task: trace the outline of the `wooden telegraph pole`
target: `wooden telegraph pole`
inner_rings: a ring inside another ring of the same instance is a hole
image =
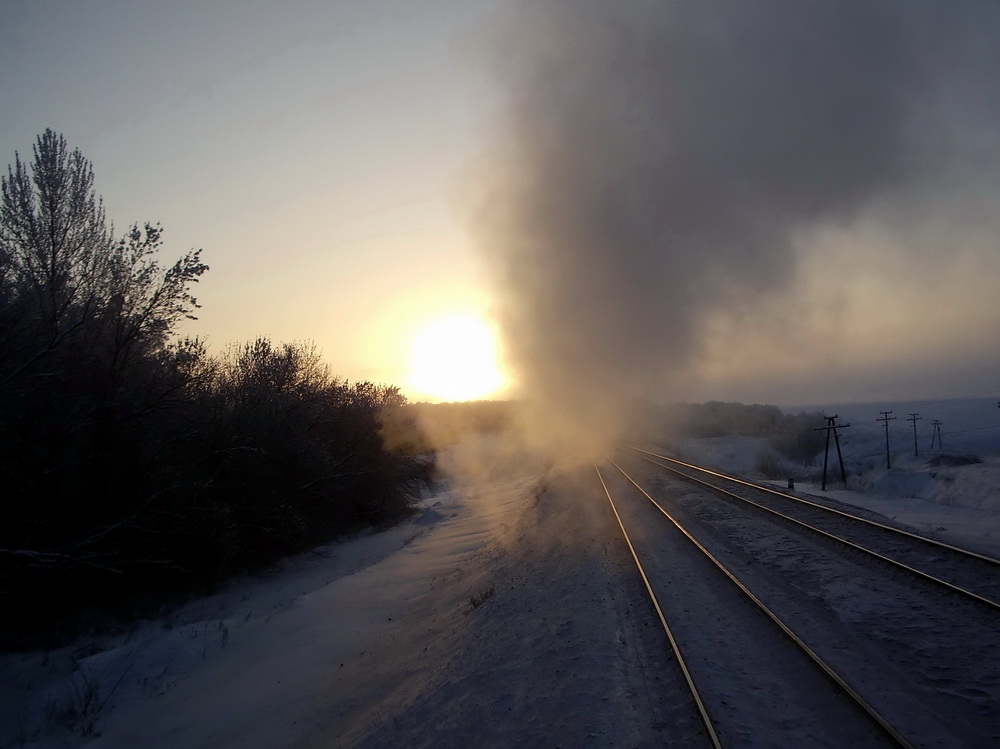
[[[832,431],[835,441],[842,479],[846,485],[846,474],[839,439],[838,428],[847,428],[851,424],[843,424],[839,425],[835,423],[838,415],[824,417],[828,424],[823,427],[815,428],[814,431],[826,430],[826,436],[822,484],[822,490],[826,491],[830,436]]]
[[[886,450],[886,461],[887,469],[891,469],[889,438],[889,421],[894,420],[896,417],[889,415],[893,412],[891,410],[887,411],[880,411],[881,416],[875,420],[884,422],[885,428]]]
[[[934,448],[935,437],[937,440],[939,449],[943,449],[943,445],[941,441],[941,428],[942,422],[936,419],[932,423],[934,430],[932,434],[932,439],[930,449]]]
[[[917,437],[916,422],[921,419],[918,413],[910,413],[907,420],[912,422],[913,427],[914,447],[914,451],[915,457],[919,457],[917,441]]]

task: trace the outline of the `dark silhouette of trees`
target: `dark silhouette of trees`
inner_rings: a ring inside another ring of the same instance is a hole
[[[823,449],[823,437],[813,428],[822,423],[822,414],[818,412],[791,414],[784,414],[777,406],[711,401],[699,404],[675,404],[665,407],[662,414],[671,431],[678,434],[700,437],[717,437],[733,435],[767,438],[770,446],[778,453],[794,461],[807,464]]]
[[[207,269],[195,250],[164,270],[154,257],[160,242],[160,227],[133,228],[117,240],[94,191],[92,166],[78,150],[70,151],[63,137],[48,129],[37,140],[30,168],[18,156],[0,185],[0,321],[4,343],[0,365],[0,476],[7,498],[4,549],[22,566],[52,570],[115,569],[110,541],[133,523],[153,490],[137,479],[168,433],[157,411],[184,388],[183,370],[171,360],[184,349],[167,345],[174,325],[198,306],[189,289]]]
[[[463,402],[403,404],[386,412],[383,419],[383,433],[388,447],[398,454],[415,456],[431,454],[436,450],[448,447],[473,434],[498,434],[517,428],[521,404],[514,401],[473,401]]]
[[[200,340],[176,337],[177,325],[200,307],[191,290],[208,268],[197,249],[168,264],[161,263],[162,228],[155,224],[134,225],[117,238],[94,188],[91,164],[61,136],[48,129],[37,140],[30,165],[17,157],[0,184],[0,601],[0,609],[20,611],[16,620],[29,627],[45,626],[91,604],[116,604],[143,591],[181,591],[251,568],[358,527],[400,517],[429,476],[427,463],[385,451],[380,434],[383,416],[406,403],[396,388],[343,381],[333,376],[311,345],[274,343],[262,338],[211,357]]]

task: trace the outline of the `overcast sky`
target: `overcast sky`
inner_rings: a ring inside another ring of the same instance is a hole
[[[452,311],[497,312],[510,337],[514,370],[527,382],[544,369],[560,380],[566,371],[536,363],[556,351],[574,372],[601,360],[598,349],[612,341],[635,362],[596,368],[605,377],[629,379],[624,393],[667,400],[736,400],[792,404],[943,396],[1000,389],[1000,268],[996,134],[986,114],[996,114],[995,35],[958,30],[945,43],[927,39],[927,30],[947,26],[939,17],[901,28],[897,18],[917,17],[934,4],[875,3],[882,15],[870,27],[865,3],[845,3],[859,14],[786,19],[788,3],[739,4],[714,0],[712,25],[698,3],[600,2],[511,4],[503,0],[373,0],[176,2],[0,0],[0,164],[29,154],[36,135],[51,126],[94,163],[97,189],[118,229],[146,219],[163,223],[168,258],[199,246],[211,269],[196,291],[204,309],[186,331],[207,337],[213,348],[265,334],[276,340],[314,340],[341,377],[399,383],[405,378],[409,343],[422,324]],[[872,100],[910,85],[913,59],[947,83],[871,116],[854,82],[871,79]],[[581,219],[567,234],[565,221],[595,214],[586,184],[598,184],[616,223],[638,215],[639,226],[621,234]],[[779,132],[792,151],[741,151],[743,127]],[[670,263],[693,248],[658,249],[679,236],[724,249],[702,264]],[[654,194],[688,218],[665,227],[634,212]],[[832,117],[855,106],[860,114],[823,132],[831,153],[816,159],[815,116]],[[733,190],[756,181],[766,186],[753,221]],[[936,149],[946,154],[914,179],[900,164]],[[869,33],[862,57],[835,44],[860,26]],[[649,82],[667,80],[680,99],[643,98]],[[596,278],[622,285],[604,299],[590,298]],[[503,221],[474,208],[486,196],[496,196]],[[903,119],[909,144],[926,138],[916,150],[892,150]],[[511,188],[511,168],[533,179],[531,191]],[[544,239],[525,256],[522,232],[538,230]],[[821,71],[844,61],[853,66],[834,81]],[[551,145],[573,143],[584,167]],[[658,341],[677,355],[641,355]],[[830,188],[805,190],[803,185],[832,176]],[[955,62],[955,39],[974,52]],[[638,295],[625,287],[632,277],[644,280]],[[633,258],[622,247],[630,242],[644,249]],[[809,116],[787,107],[804,99]],[[623,49],[664,50],[631,57]],[[744,86],[767,94],[751,102]],[[684,334],[658,334],[677,322]],[[917,102],[922,116],[902,118]]]

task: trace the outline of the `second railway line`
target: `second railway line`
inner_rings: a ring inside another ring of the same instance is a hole
[[[1000,739],[1000,723],[994,707],[1000,688],[996,613],[973,601],[951,601],[947,591],[914,584],[900,573],[874,561],[831,552],[830,544],[720,501],[706,499],[707,490],[656,477],[649,465],[639,481],[731,569],[798,631],[861,692],[889,716],[890,723],[917,746],[981,746]],[[650,518],[638,521],[632,516],[643,534],[654,533]],[[677,585],[678,570],[668,564],[661,574],[675,577],[667,586]]]
[[[977,552],[964,549],[896,527],[822,504],[817,498],[807,498],[779,491],[674,459],[658,453],[630,447],[626,449],[628,453],[671,474],[707,487],[734,501],[776,516],[784,516],[788,521],[852,546],[902,568],[909,568],[917,574],[975,600],[1000,614],[1000,561]]]

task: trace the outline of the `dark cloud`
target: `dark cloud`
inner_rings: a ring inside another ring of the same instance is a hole
[[[693,371],[708,324],[721,316],[737,320],[766,298],[785,293],[797,277],[803,236],[830,224],[850,224],[885,196],[934,195],[935,182],[961,183],[954,164],[984,169],[960,134],[976,132],[981,152],[994,143],[1000,3],[927,0],[707,0],[591,2],[537,0],[511,5],[488,37],[489,62],[507,97],[504,123],[483,168],[485,185],[474,221],[499,289],[508,349],[528,392],[573,414],[593,414],[594,404],[610,396],[684,397],[669,390],[678,373]]]

